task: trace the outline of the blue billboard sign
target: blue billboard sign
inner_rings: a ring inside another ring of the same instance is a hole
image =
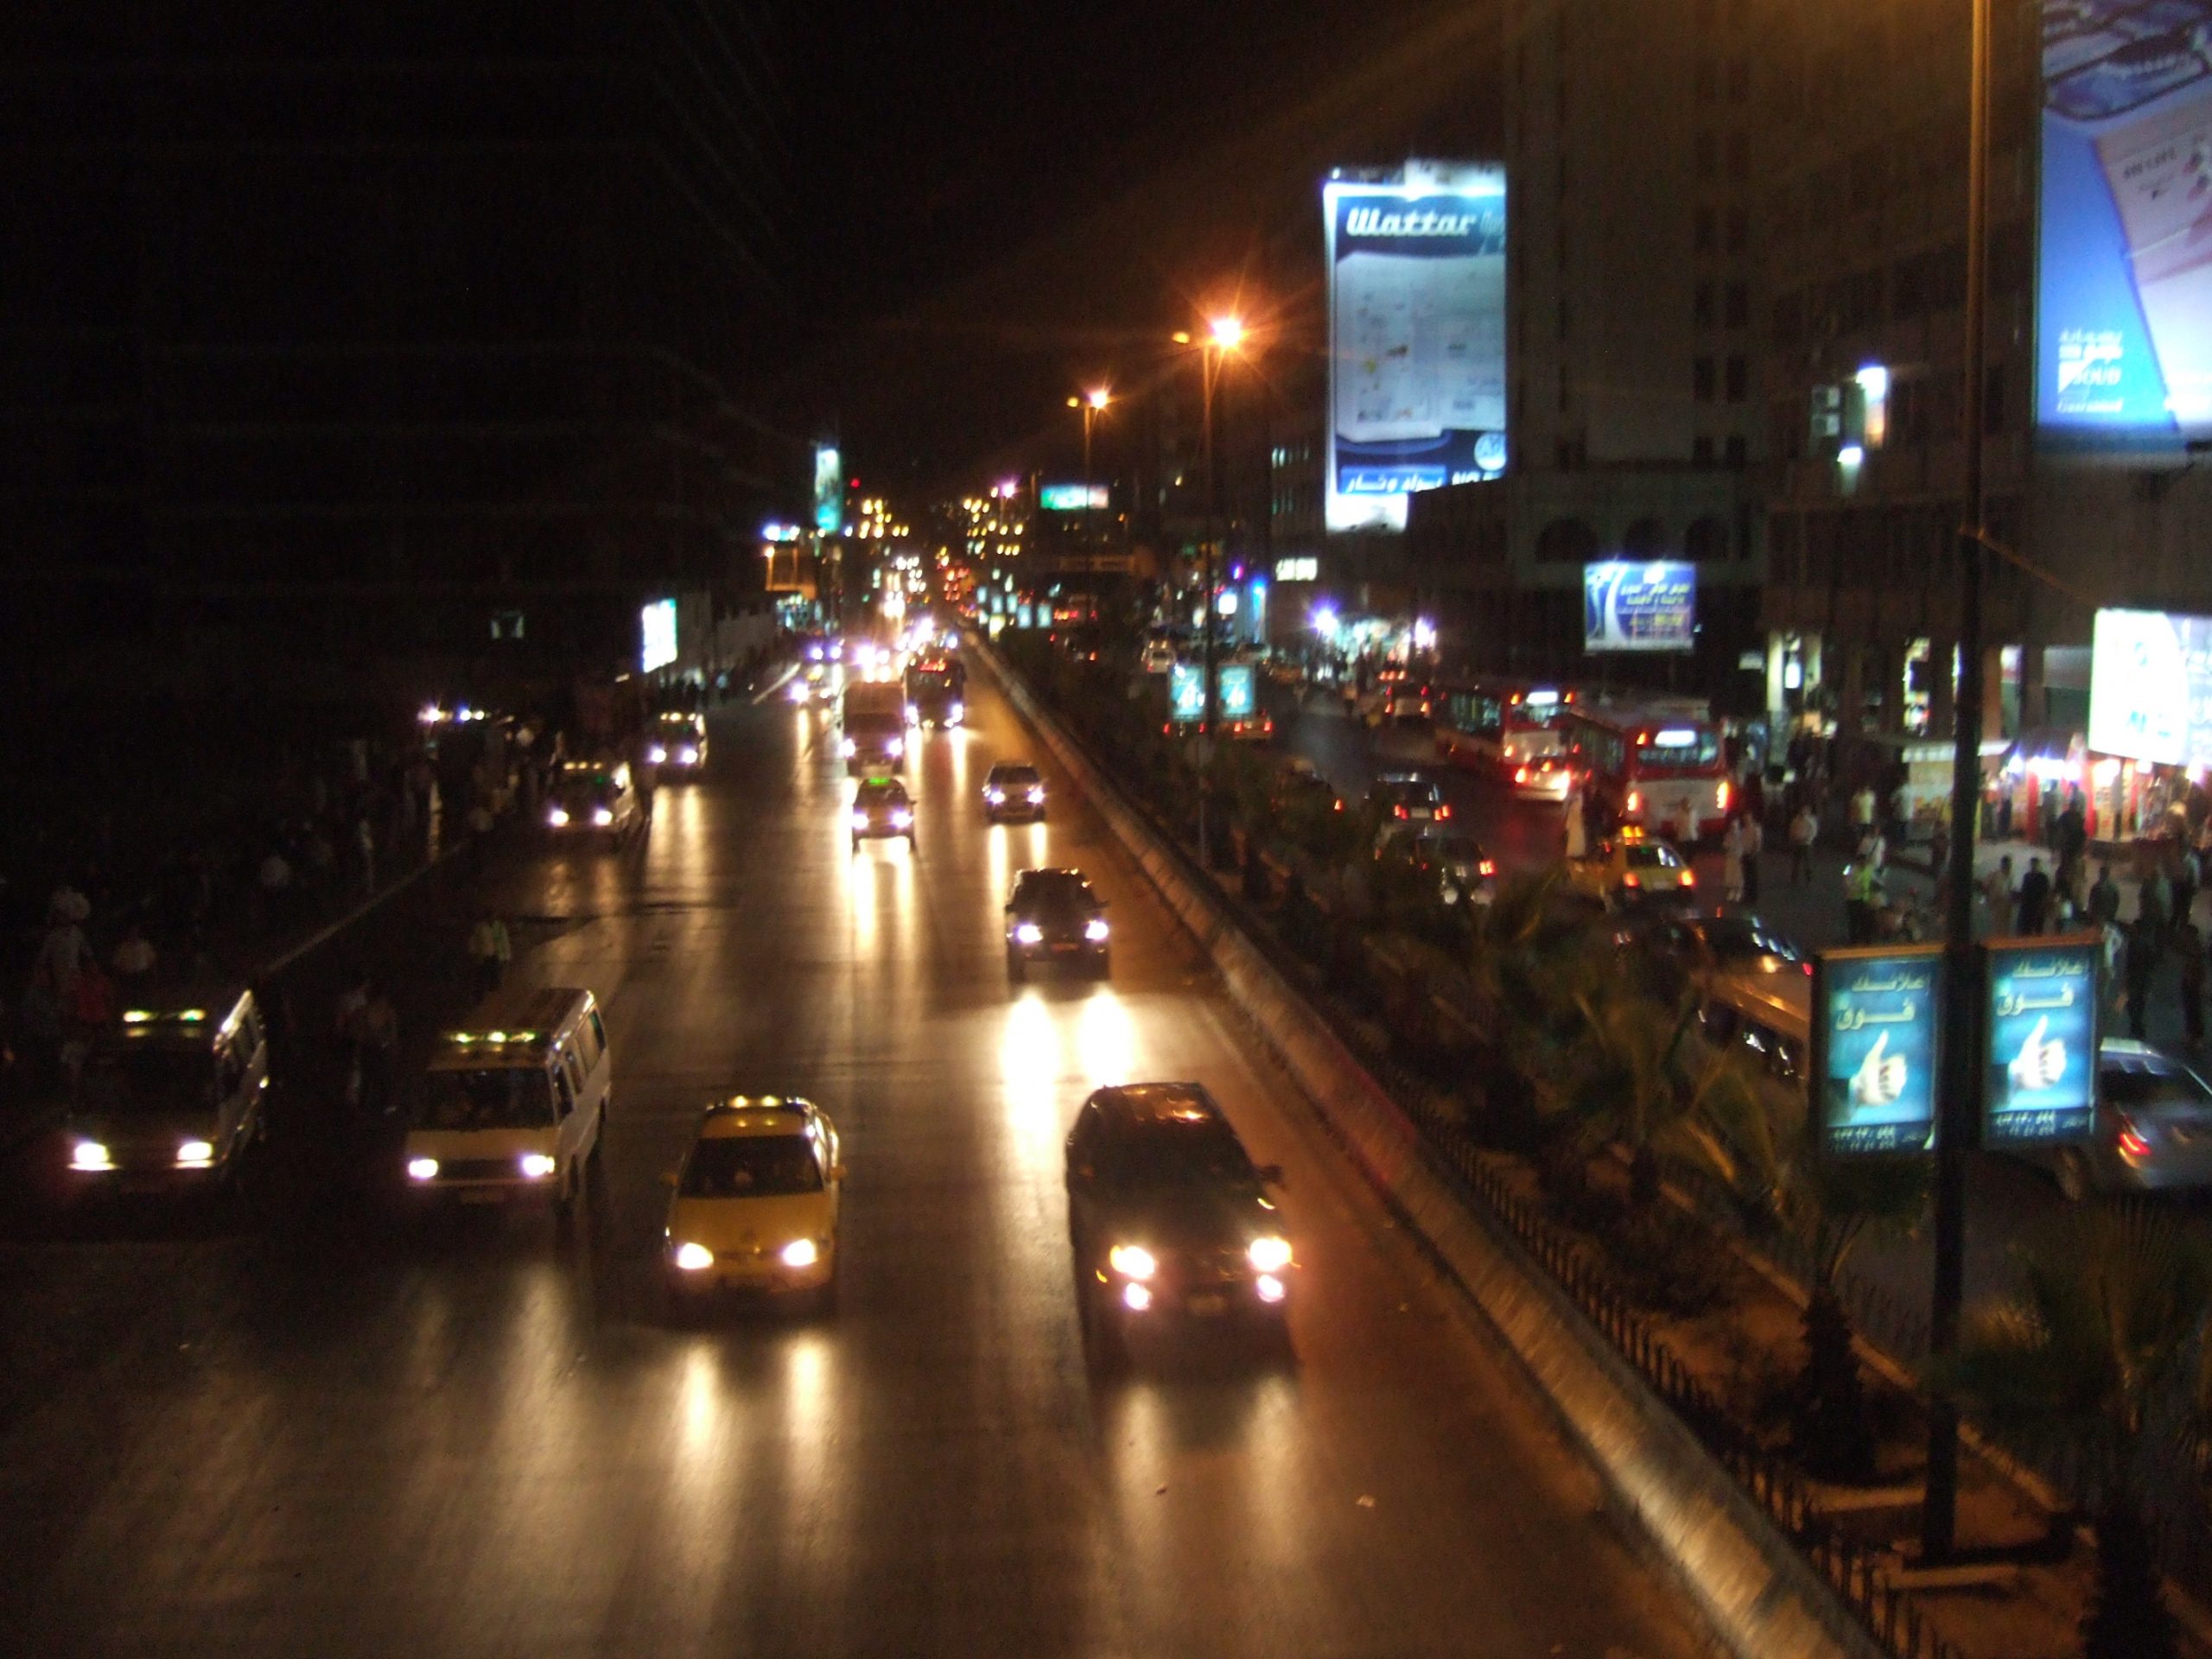
[[[1811,1118],[1816,1141],[1825,1151],[1846,1154],[1918,1152],[1931,1147],[1936,1118],[1942,959],[1940,946],[1863,948],[1824,951],[1816,957],[1812,1014]]]
[[[832,445],[818,444],[814,452],[813,518],[817,533],[833,536],[841,534],[843,525],[843,484],[840,451]]]
[[[1606,562],[1585,566],[1586,652],[1690,652],[1694,648],[1696,567],[1690,563]]]
[[[2086,1140],[2093,1126],[2098,1084],[2099,1012],[2103,941],[2094,933],[1992,942],[1986,948],[1987,1010],[1982,1144],[1993,1148]]]
[[[1401,168],[1357,178],[1341,171],[1322,187],[1330,293],[1331,400],[1325,522],[1329,531],[1405,528],[1410,493],[1501,474],[1506,463],[1505,172],[1501,166],[1409,161]]]
[[[2074,0],[2044,7],[2036,419],[2046,447],[2130,452],[2177,450],[2184,440],[2212,435],[2212,266],[2200,249],[2203,193],[2212,186],[2212,63],[2201,47],[2212,26],[2212,0]]]
[[[1172,664],[1169,674],[1169,695],[1172,719],[1178,724],[1196,724],[1204,718],[1205,692],[1202,670],[1199,664],[1179,661]]]
[[[1218,716],[1224,721],[1249,721],[1254,717],[1255,707],[1255,679],[1254,667],[1250,664],[1230,663],[1217,665],[1216,672],[1216,696]]]

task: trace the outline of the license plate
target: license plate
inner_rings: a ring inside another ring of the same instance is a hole
[[[1066,954],[1074,952],[1077,948],[1074,943],[1055,943],[1050,947],[1055,954]]]
[[[506,1195],[504,1190],[495,1187],[463,1188],[457,1195],[461,1202],[467,1204],[494,1204],[505,1201]]]
[[[1228,1298],[1223,1294],[1202,1294],[1191,1296],[1186,1304],[1187,1311],[1193,1315],[1205,1317],[1219,1316],[1226,1312],[1228,1307]]]
[[[117,1182],[118,1191],[133,1195],[155,1194],[167,1190],[170,1183],[162,1177],[141,1175],[120,1177]]]

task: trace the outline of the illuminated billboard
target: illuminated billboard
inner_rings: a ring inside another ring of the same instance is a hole
[[[1614,561],[1585,565],[1586,652],[1689,652],[1694,648],[1696,568],[1688,563],[1635,563]]]
[[[1811,1100],[1814,1131],[1821,1147],[1833,1154],[1917,1153],[1931,1147],[1936,1117],[1942,958],[1940,945],[1832,950],[1817,954],[1812,1002]]]
[[[1042,486],[1039,497],[1041,509],[1049,512],[1079,512],[1106,509],[1109,505],[1109,486],[1103,485],[1055,483]]]
[[[640,613],[641,633],[640,671],[648,674],[675,661],[677,655],[677,613],[674,598],[658,600],[644,607]]]
[[[814,524],[818,533],[836,536],[842,530],[843,485],[840,451],[834,446],[818,443],[814,449]]]
[[[2147,611],[2103,609],[2096,613],[2092,655],[2088,747],[2101,753],[2176,766],[2212,765],[2212,618]]]
[[[2040,438],[2050,448],[2131,451],[2177,449],[2184,440],[2212,435],[2212,266],[2202,251],[2203,194],[2212,182],[2212,64],[2200,44],[2212,29],[2212,0],[2077,0],[2044,8],[2036,410]]]
[[[1987,994],[1982,1144],[1991,1147],[2057,1143],[2089,1138],[2096,1106],[2104,941],[2097,933],[1993,942],[1986,947]]]
[[[1325,520],[1328,530],[1404,529],[1412,492],[1498,475],[1506,463],[1505,173],[1497,165],[1410,161],[1389,174],[1357,177],[1342,170],[1322,186],[1330,300],[1331,385]]]

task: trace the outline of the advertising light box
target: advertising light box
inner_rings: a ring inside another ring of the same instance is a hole
[[[1216,671],[1216,700],[1218,716],[1224,721],[1249,721],[1256,711],[1255,669],[1249,664],[1218,664]]]
[[[1689,652],[1694,649],[1696,569],[1692,563],[1607,562],[1585,565],[1586,652]]]
[[[1047,512],[1079,512],[1106,509],[1109,505],[1109,493],[1108,486],[1075,483],[1052,483],[1041,486],[1039,499],[1041,509]]]
[[[674,598],[656,601],[643,607],[640,613],[640,672],[650,673],[675,661],[677,655],[677,613]]]
[[[1941,1007],[1942,948],[1926,945],[1898,948],[1855,948],[1821,952],[1816,957],[1812,1007],[1811,1110],[1814,1134],[1823,1151],[1842,1154],[1910,1153],[1929,1148],[1935,1128]]]
[[[2098,753],[2170,765],[2212,765],[2212,618],[2145,611],[2103,609],[2095,615],[2087,745]]]
[[[2206,156],[2212,151],[2212,64],[2200,45],[2212,22],[2212,0],[2076,0],[2044,7],[2036,419],[2046,448],[2176,452],[2184,440],[2212,435],[2212,267],[2199,250]]]
[[[818,533],[835,536],[842,531],[843,518],[843,485],[840,452],[835,446],[817,445],[814,454],[814,523]]]
[[[1329,289],[1331,360],[1325,522],[1329,531],[1405,528],[1411,493],[1497,475],[1506,465],[1505,172],[1497,165],[1411,161],[1388,174],[1332,177],[1322,188]]]
[[[1982,1144],[1989,1148],[2046,1145],[2087,1139],[2093,1127],[2098,1078],[2100,986],[2104,947],[2098,935],[2086,934],[1992,942],[1986,947],[1987,996],[1986,1070]]]
[[[1195,724],[1204,718],[1205,693],[1203,672],[1199,664],[1179,661],[1172,664],[1169,673],[1169,696],[1172,720],[1179,724]]]

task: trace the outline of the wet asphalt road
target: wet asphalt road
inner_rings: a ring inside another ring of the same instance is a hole
[[[1245,1037],[1189,942],[1053,769],[1054,817],[1039,828],[985,828],[976,798],[988,761],[1031,750],[996,695],[977,683],[969,733],[926,737],[916,771],[920,846],[847,849],[844,779],[822,720],[779,702],[718,716],[710,778],[664,789],[650,842],[623,855],[535,852],[499,879],[499,902],[530,920],[519,980],[591,985],[607,1005],[618,1069],[602,1177],[572,1229],[527,1214],[412,1221],[377,1182],[332,1179],[378,1146],[293,1125],[300,1189],[243,1221],[162,1214],[66,1220],[22,1207],[38,1183],[17,1179],[0,1262],[0,1324],[13,1381],[0,1437],[0,1649],[41,1655],[1460,1655],[1658,1659],[1703,1650],[1675,1589],[1628,1542],[1506,1360],[1476,1335]],[[1077,1104],[1099,1082],[1193,1076],[1211,1086],[1260,1160],[1286,1167],[1285,1209],[1299,1253],[1287,1364],[1214,1345],[1152,1354],[1123,1382],[1087,1369],[1070,1298],[1059,1145]],[[809,1093],[838,1119],[849,1162],[842,1308],[818,1320],[748,1309],[695,1326],[666,1319],[654,1278],[663,1186],[706,1097],[745,1088]],[[1114,905],[1114,980],[1007,983],[999,907],[1015,869],[1039,861],[1081,864]]]

